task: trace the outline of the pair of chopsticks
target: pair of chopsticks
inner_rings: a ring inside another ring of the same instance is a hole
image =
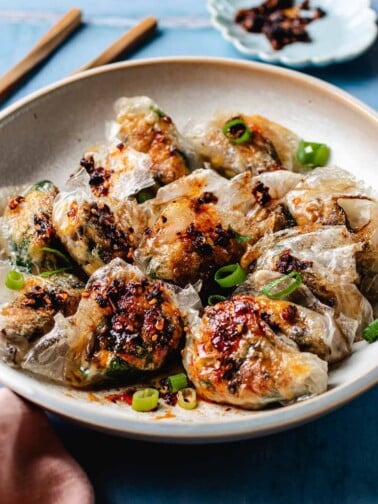
[[[49,56],[82,22],[82,13],[78,8],[73,8],[62,17],[39,41],[26,56],[3,76],[0,79],[0,102],[5,99],[31,70]],[[94,59],[72,73],[78,73],[82,71],[112,62],[119,56],[135,49],[151,37],[154,33],[157,27],[157,20],[153,17],[147,17],[137,24],[124,34]]]

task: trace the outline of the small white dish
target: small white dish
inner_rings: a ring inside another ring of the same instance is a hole
[[[378,164],[376,152],[378,118],[375,112],[343,91],[320,80],[295,71],[259,63],[217,58],[184,58],[180,57],[132,61],[109,65],[66,78],[23,99],[0,113],[0,174],[3,185],[21,184],[48,178],[61,187],[88,146],[103,142],[105,135],[105,122],[114,118],[113,102],[121,96],[147,95],[157,102],[173,119],[181,130],[189,121],[202,122],[220,111],[243,111],[246,115],[261,114],[294,131],[304,138],[326,143],[332,148],[332,163],[350,171],[373,187],[378,188]],[[261,411],[246,411],[202,401],[196,409],[188,411],[178,406],[168,407],[163,404],[154,412],[138,413],[125,403],[114,404],[103,397],[116,391],[89,393],[50,383],[0,362],[0,382],[25,398],[47,410],[90,427],[120,436],[171,443],[206,443],[255,437],[291,428],[326,414],[374,386],[378,380],[378,342],[372,344],[362,341],[355,345],[351,356],[329,372],[329,389],[319,396],[287,406]]]
[[[312,41],[308,43],[298,42],[288,45],[278,51],[273,49],[265,35],[249,33],[234,22],[236,12],[242,8],[250,8],[261,4],[263,0],[208,0],[207,4],[213,26],[242,53],[265,62],[276,63],[295,68],[302,68],[308,66],[324,66],[353,59],[369,48],[375,41],[378,31],[376,22],[377,14],[371,7],[371,2],[367,0],[355,0],[351,1],[339,0],[312,0],[311,7],[320,7],[326,12],[326,16],[308,25],[308,31],[311,37]]]

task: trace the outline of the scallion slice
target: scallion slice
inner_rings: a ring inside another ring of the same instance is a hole
[[[252,137],[252,132],[248,126],[242,118],[236,118],[226,122],[222,129],[223,134],[234,144],[240,144],[247,143]]]
[[[190,387],[179,390],[177,395],[178,401],[179,406],[185,409],[189,410],[194,409],[197,405],[197,395],[195,389],[194,389]]]
[[[12,271],[9,271],[6,277],[5,282],[6,287],[12,290],[19,290],[24,286],[25,282],[24,276],[19,272],[15,270],[10,270]]]
[[[241,283],[246,279],[247,275],[238,263],[233,263],[235,264],[230,264],[225,266],[218,269],[215,274],[214,279],[221,287],[226,288],[232,287],[237,285]]]
[[[302,282],[302,278],[299,272],[294,271],[284,276],[267,284],[261,291],[265,295],[271,299],[282,299],[286,297],[292,293],[300,286]],[[277,291],[277,287],[287,284],[288,281],[290,281],[289,285]],[[291,281],[292,278],[295,281]]]
[[[303,141],[305,140],[301,140],[298,146],[296,153],[297,160],[304,166],[313,167],[321,167],[326,165],[329,159],[330,155],[330,148],[325,144]]]
[[[378,340],[378,319],[376,319],[365,328],[363,332],[363,338],[370,343],[372,343]]]
[[[59,274],[72,269],[72,268],[70,265],[69,267],[65,267],[53,270],[46,271],[39,274],[40,277],[46,278],[56,274]]]
[[[172,375],[168,377],[167,382],[168,380],[168,385],[170,392],[176,392],[188,386],[188,382],[187,377],[184,373],[177,373],[179,374]]]
[[[155,409],[158,405],[159,393],[157,389],[151,388],[147,388],[138,390],[133,394],[132,398],[132,402],[131,406],[135,411],[144,412],[150,411]]]
[[[212,306],[218,303],[226,300],[227,299],[226,297],[221,295],[213,294],[208,297],[208,305]]]
[[[63,253],[57,249],[48,247],[40,247],[34,250],[39,251],[41,251],[54,254],[68,264],[70,264],[70,259]]]

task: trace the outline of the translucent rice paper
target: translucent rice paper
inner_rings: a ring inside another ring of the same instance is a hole
[[[13,300],[17,295],[17,291],[7,288],[5,285],[6,278],[8,274],[13,268],[13,267],[9,262],[5,261],[0,261],[0,309],[4,304],[9,302]]]
[[[243,245],[237,245],[239,255],[234,255],[235,243],[230,241],[227,246],[222,246],[221,252],[214,244],[213,232],[221,226],[223,230],[231,229],[241,235],[249,236],[251,241],[255,241],[270,227],[285,226],[285,219],[283,215],[279,223],[279,214],[274,213],[287,191],[296,185],[301,179],[301,175],[283,170],[252,177],[250,172],[245,172],[229,180],[210,169],[199,169],[158,190],[156,197],[150,203],[151,216],[149,220],[150,232],[145,235],[137,252],[138,260],[145,264],[149,273],[163,279],[176,281],[179,277],[177,272],[185,263],[189,266],[183,274],[186,281],[195,282],[199,277],[199,271],[205,267],[210,255],[206,257],[191,252],[180,237],[192,228],[201,233],[202,240],[207,240],[214,257],[214,264],[219,267],[230,262],[238,261],[244,249]],[[268,194],[268,204],[261,204],[258,194],[253,192],[261,185]],[[208,205],[200,203],[210,197]],[[269,218],[269,225],[265,222]],[[227,256],[223,257],[227,251]]]
[[[253,262],[255,272],[249,280],[252,287],[258,292],[271,281],[290,271],[281,271],[285,264],[281,258],[295,261],[293,268],[300,272],[304,282],[310,289],[301,287],[289,298],[322,314],[328,318],[329,329],[324,337],[330,350],[329,362],[340,360],[350,353],[354,342],[361,338],[363,328],[372,321],[372,307],[357,287],[359,277],[356,266],[356,255],[361,249],[361,244],[355,241],[352,234],[343,226],[325,226],[312,231],[305,227],[282,231],[265,237],[247,251],[242,262],[246,264]]]
[[[251,171],[253,175],[281,168],[289,170],[299,171],[303,168],[296,161],[295,152],[299,142],[298,136],[282,126],[258,115],[248,116],[234,112],[229,114],[219,113],[210,121],[202,123],[188,123],[184,131],[186,136],[193,144],[204,160],[210,163],[216,169],[230,177],[247,170]],[[252,131],[252,140],[245,144],[235,144],[229,141],[222,131],[223,126],[234,117],[242,118]]]
[[[25,195],[27,191],[31,188],[32,184],[23,184],[19,185],[7,186],[0,187],[0,216],[2,216],[7,205],[10,199],[20,195]]]
[[[0,243],[1,257],[9,260],[25,271],[35,274],[45,270],[57,269],[57,256],[42,249],[46,247],[56,248],[58,246],[52,224],[52,209],[54,199],[59,189],[51,182],[47,180],[42,180],[31,186],[9,204],[5,208],[4,214],[0,219]]]
[[[259,409],[276,402],[291,402],[324,392],[328,386],[327,363],[312,353],[299,351],[295,343],[286,335],[273,330],[259,318],[266,310],[266,306],[259,307],[259,298],[241,297],[235,296],[229,301],[221,302],[213,307],[207,307],[203,315],[191,314],[189,321],[190,332],[187,336],[183,356],[183,364],[200,397],[216,402],[230,404],[247,409]],[[243,302],[247,300],[243,309],[244,316],[249,307],[264,326],[264,335],[252,324],[243,326],[242,334],[238,338],[232,330],[229,336],[212,332],[215,310],[221,318],[233,317],[232,308],[234,302]],[[309,315],[309,310],[301,308],[301,326],[305,325],[307,331],[321,331],[324,327],[324,321],[316,314]],[[215,340],[224,340],[224,346],[215,344]]]
[[[104,254],[117,256],[122,253],[110,239],[105,228],[101,228],[101,215],[98,224],[90,222],[91,208],[106,207],[106,211],[114,220],[115,232],[125,233],[125,242],[129,240],[130,250],[136,247],[146,226],[147,217],[143,206],[137,204],[136,200],[121,200],[111,197],[96,198],[90,189],[88,182],[88,174],[82,169],[77,175],[69,180],[65,188],[57,197],[54,202],[53,213],[53,223],[58,236],[69,253],[84,270],[89,275],[107,262]]]
[[[180,133],[172,120],[151,98],[144,96],[137,96],[133,97],[121,97],[115,103],[114,108],[117,120],[107,125],[108,139],[112,142],[122,142],[138,151],[149,154],[153,164],[152,170],[156,179],[163,184],[169,183],[194,169],[199,167],[199,161],[198,156],[190,141]]]
[[[285,201],[291,213],[296,220],[298,225],[314,224],[329,225],[346,225],[363,247],[357,255],[358,267],[362,275],[360,288],[372,303],[377,303],[378,299],[378,203],[377,196],[374,190],[345,170],[337,167],[316,168],[306,176],[302,182],[285,196]]]
[[[66,273],[54,275],[47,278],[24,274],[24,284],[20,290],[10,290],[5,285],[5,274],[10,271],[10,266],[2,265],[0,269],[0,281],[2,281],[0,312],[0,358],[11,365],[16,367],[20,365],[26,353],[40,337],[50,331],[54,324],[54,315],[59,312],[66,316],[74,313],[78,305],[83,285],[75,276]]]
[[[143,189],[154,186],[155,182],[151,170],[151,160],[148,155],[137,151],[129,147],[119,148],[113,143],[108,146],[102,146],[94,147],[85,153],[84,159],[89,160],[93,159],[95,172],[101,170],[105,170],[106,176],[106,187],[104,191],[106,195],[120,200],[124,200],[139,193]],[[73,177],[80,179],[81,183],[90,184],[90,177],[85,168],[81,168]],[[92,187],[95,191],[96,186],[91,182]]]
[[[109,335],[113,328],[110,324],[109,309],[100,305],[97,297],[102,288],[114,285],[130,285],[148,280],[145,276],[137,267],[129,265],[120,259],[115,259],[96,271],[88,281],[85,292],[75,315],[65,318],[58,314],[55,318],[55,325],[51,332],[43,337],[27,355],[23,367],[33,372],[44,376],[55,381],[82,387],[109,381],[109,372],[119,355],[122,359],[127,358],[117,346],[122,344],[119,340],[114,349],[99,353],[96,349],[96,342],[98,337]],[[199,307],[199,298],[192,285],[183,290],[161,283],[155,283],[164,287],[167,297],[164,303],[170,303],[169,307],[173,314],[177,314],[184,319],[191,312]],[[125,363],[121,368],[123,381],[140,377],[142,371],[152,371],[149,365],[144,369],[138,369]],[[136,341],[140,335],[134,334],[132,340]],[[170,351],[177,349],[178,340]],[[144,317],[149,317],[147,312]]]

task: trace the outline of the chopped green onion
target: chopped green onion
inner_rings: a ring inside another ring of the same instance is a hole
[[[137,195],[137,200],[139,204],[143,203],[148,200],[154,198],[155,196],[154,192],[150,189],[144,189],[146,190],[141,190]]]
[[[159,393],[157,389],[151,388],[147,388],[136,391],[132,397],[132,402],[131,406],[135,411],[144,412],[153,410],[158,406]]]
[[[9,271],[6,277],[5,284],[7,288],[14,290],[19,290],[23,287],[25,282],[24,277],[21,273],[15,270],[10,270],[12,271]]]
[[[240,144],[247,143],[252,137],[252,132],[243,119],[239,118],[236,118],[226,122],[222,129],[223,134],[234,144]]]
[[[190,387],[179,390],[177,395],[178,399],[178,404],[183,408],[189,410],[194,409],[197,405],[197,397],[195,389],[194,389]]]
[[[363,332],[363,338],[370,343],[372,343],[378,340],[378,319],[376,319],[365,328]]]
[[[70,264],[70,261],[68,257],[63,253],[57,249],[48,247],[40,247],[34,250],[39,251],[41,251],[51,253],[62,259],[62,260],[68,264]]]
[[[235,263],[222,267],[216,271],[214,279],[221,287],[226,288],[232,287],[237,285],[241,283],[246,279],[247,275],[238,263]]]
[[[184,373],[180,373],[178,374],[172,375],[168,377],[168,385],[170,392],[176,392],[188,386],[188,382],[187,377]]]
[[[225,301],[227,299],[225,296],[214,294],[215,295],[210,295],[208,298],[208,305],[212,305],[211,306],[216,304],[219,302]]]
[[[319,143],[309,142],[301,140],[298,146],[296,153],[297,160],[304,166],[313,167],[319,166],[321,167],[326,165],[329,159],[330,155],[330,149],[327,145]]]
[[[261,291],[265,295],[271,299],[281,299],[288,296],[296,290],[302,283],[302,277],[298,272],[294,271],[287,275],[278,279],[273,281],[265,286]],[[287,281],[292,279],[293,277],[295,280],[281,290],[277,292],[272,292],[280,285],[287,282]]]
[[[70,265],[69,267],[65,267],[53,270],[46,271],[39,274],[40,277],[46,278],[56,274],[59,274],[68,270],[71,270],[72,268]]]

